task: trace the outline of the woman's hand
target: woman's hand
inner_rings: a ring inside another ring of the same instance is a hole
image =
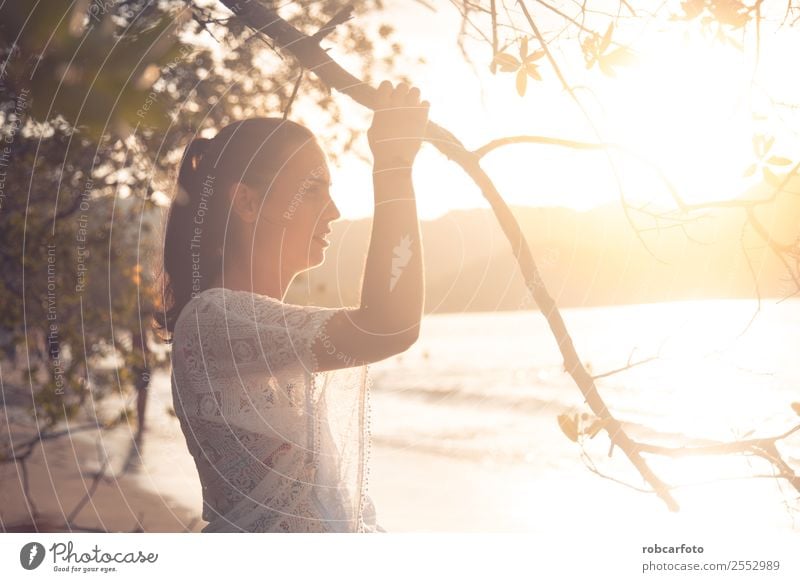
[[[395,88],[388,80],[384,80],[377,89],[377,100],[372,123],[367,133],[370,147],[373,154],[375,167],[380,169],[393,168],[410,168],[420,147],[427,126],[430,103],[426,101],[420,102],[420,90],[401,81]]]

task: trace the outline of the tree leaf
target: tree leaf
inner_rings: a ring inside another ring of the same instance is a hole
[[[525,93],[527,84],[527,79],[526,68],[520,68],[517,74],[516,80],[516,84],[517,90],[520,96],[523,97]]]
[[[578,437],[577,428],[572,418],[565,414],[558,415],[558,424],[562,431],[568,438],[574,442],[578,442]]]
[[[525,66],[526,73],[531,76],[533,79],[541,81],[542,77],[538,71],[537,65],[530,63]]]
[[[754,175],[757,169],[758,165],[756,164],[752,164],[747,168],[743,174],[743,177],[750,177]]]
[[[781,179],[773,172],[768,167],[764,166],[763,169],[763,176],[765,181],[770,185],[776,188],[781,187],[783,180]]]
[[[791,405],[792,408],[795,413],[800,416],[800,402],[793,402]]]
[[[704,4],[705,4],[703,0],[687,0],[681,3],[682,9],[684,10],[685,18],[686,20],[690,20],[695,18],[700,15],[704,8]]]
[[[494,60],[503,72],[514,72],[521,66],[521,62],[515,57],[506,53],[497,53],[494,58]]]
[[[601,41],[599,48],[599,53],[603,53],[609,46],[611,41],[614,25],[612,21],[609,25]]]
[[[600,69],[606,76],[612,77],[616,77],[616,74],[612,67],[602,58],[597,61]]]
[[[536,51],[527,57],[525,60],[526,63],[530,63],[534,61],[538,60],[541,58],[546,54],[545,51],[540,49]]]
[[[772,156],[766,161],[769,163],[774,165],[785,166],[789,165],[793,162],[789,159],[784,157],[778,156]]]
[[[753,149],[754,153],[759,159],[762,158],[765,152],[763,147],[764,143],[764,136],[759,134],[753,136],[752,141]]]
[[[743,45],[739,42],[733,37],[728,35],[727,40],[728,38],[728,43],[733,46],[740,51],[743,51]]]
[[[628,66],[636,64],[637,58],[635,54],[625,47],[621,47],[600,58],[612,66]]]
[[[526,59],[528,51],[528,39],[526,35],[521,41],[519,53],[520,55],[520,59],[524,62]]]

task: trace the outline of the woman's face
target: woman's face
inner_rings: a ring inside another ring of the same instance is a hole
[[[325,154],[313,139],[302,145],[291,145],[288,149],[289,158],[270,184],[268,193],[262,204],[255,232],[255,249],[271,248],[277,250],[281,267],[295,273],[317,266],[323,262],[325,250],[329,244],[327,237],[331,230],[331,223],[339,218],[340,214],[330,195],[330,175]]]

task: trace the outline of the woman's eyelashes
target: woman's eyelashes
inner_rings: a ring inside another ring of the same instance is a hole
[[[330,199],[330,190],[328,186],[320,186],[312,186],[308,191],[309,197],[315,201],[328,200]]]

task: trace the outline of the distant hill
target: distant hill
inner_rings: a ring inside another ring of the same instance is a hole
[[[746,213],[741,209],[716,209],[691,222],[685,230],[676,227],[653,230],[654,219],[633,210],[629,218],[643,231],[639,240],[620,204],[611,204],[583,212],[557,207],[513,207],[549,290],[562,307],[635,303],[715,297],[755,297],[753,278],[742,248],[747,247],[763,297],[780,297],[787,291],[786,270],[751,228],[743,228]],[[519,309],[524,297],[524,284],[508,243],[490,209],[456,210],[433,221],[423,221],[422,232],[426,273],[426,312],[433,313]],[[357,305],[372,220],[335,222],[325,264],[297,278],[286,300],[332,306]],[[800,235],[800,195],[782,194],[775,203],[758,206],[757,215],[766,229],[781,243],[790,244]],[[764,186],[747,193],[749,199],[769,196]],[[800,193],[800,180],[793,189]]]

